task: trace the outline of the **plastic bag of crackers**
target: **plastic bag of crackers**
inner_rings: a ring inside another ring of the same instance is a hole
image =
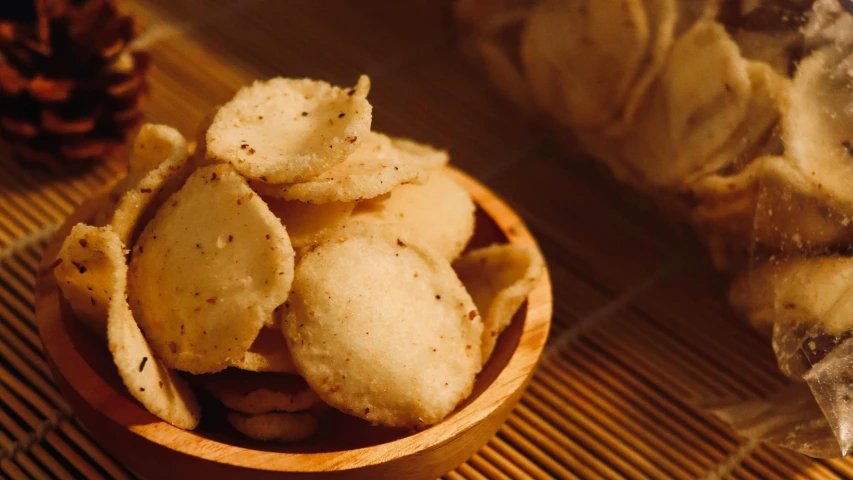
[[[716,266],[732,277],[729,299],[734,309],[771,338],[781,371],[792,380],[790,387],[771,398],[718,411],[745,435],[783,445],[816,457],[846,455],[853,447],[853,260],[853,1],[837,0],[458,0],[454,11],[464,36],[463,46],[480,59],[496,86],[522,111],[574,136],[584,149],[606,165],[617,179],[629,184],[695,228]]]

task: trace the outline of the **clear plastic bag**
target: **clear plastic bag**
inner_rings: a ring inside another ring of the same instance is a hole
[[[783,445],[813,456],[837,456],[853,450],[853,57],[853,0],[457,0],[457,13],[466,49],[480,59],[497,87],[523,111],[558,132],[571,134],[584,149],[608,166],[614,176],[651,197],[664,211],[692,225],[707,247],[714,264],[732,277],[731,306],[772,340],[781,371],[791,379],[791,386],[764,400],[713,409],[746,436]]]

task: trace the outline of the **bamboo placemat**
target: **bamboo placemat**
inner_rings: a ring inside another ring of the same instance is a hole
[[[251,80],[275,75],[315,77],[350,85],[361,72],[372,75],[375,128],[380,131],[407,136],[450,149],[455,164],[478,177],[515,206],[537,236],[549,262],[555,292],[555,316],[550,344],[526,395],[505,426],[478,454],[446,476],[451,479],[518,478],[800,478],[830,479],[853,478],[851,460],[812,460],[785,450],[746,442],[701,406],[762,397],[782,385],[769,344],[730,313],[723,300],[724,288],[691,240],[676,237],[637,199],[591,164],[564,157],[538,131],[524,122],[489,88],[480,72],[457,53],[449,20],[440,2],[363,0],[244,0],[240,1],[136,0],[123,3],[145,26],[142,42],[153,52],[152,97],[145,112],[151,121],[173,124],[189,136],[204,113]],[[69,212],[92,192],[119,174],[120,167],[105,165],[75,176],[24,169],[0,152],[4,175],[0,176],[0,478],[134,478],[94,442],[76,420],[51,381],[33,320],[33,283],[44,242]]]

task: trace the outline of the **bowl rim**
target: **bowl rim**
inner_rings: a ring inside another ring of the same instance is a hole
[[[460,438],[465,432],[501,409],[505,401],[517,399],[531,377],[546,343],[552,315],[552,295],[550,278],[547,265],[543,277],[528,296],[526,314],[517,344],[506,364],[490,384],[472,401],[446,419],[422,431],[381,444],[338,451],[310,452],[280,452],[259,450],[223,442],[172,426],[149,413],[141,404],[128,398],[94,369],[76,350],[72,342],[64,341],[63,329],[58,327],[52,319],[62,315],[60,307],[60,293],[50,267],[65,235],[73,224],[85,219],[84,210],[92,211],[93,204],[100,195],[96,195],[71,214],[46,247],[41,262],[35,290],[35,316],[45,353],[68,386],[87,403],[119,426],[149,441],[176,452],[187,454],[181,447],[189,442],[194,444],[192,455],[201,459],[230,466],[277,472],[314,473],[369,468],[436,449]],[[509,206],[489,189],[467,174],[448,166],[444,170],[469,192],[476,204],[500,229],[510,243],[540,248],[522,220]],[[122,405],[116,405],[116,398],[124,399]],[[149,417],[150,422],[139,423],[145,416]]]

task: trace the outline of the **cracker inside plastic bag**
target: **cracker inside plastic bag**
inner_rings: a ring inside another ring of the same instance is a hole
[[[753,323],[760,326],[772,321],[772,342],[780,370],[794,382],[808,388],[827,425],[822,451],[814,452],[809,444],[790,441],[785,445],[804,453],[823,457],[845,455],[853,448],[853,347],[853,258],[841,256],[790,259],[763,265],[736,280],[732,287],[731,298],[733,305],[743,311]],[[778,415],[789,414],[791,400],[777,395],[766,400],[778,410]],[[741,410],[742,416],[733,417],[740,421],[756,423],[758,418],[748,419],[747,414],[755,414],[750,410]],[[816,440],[817,434],[813,432],[811,442]]]

